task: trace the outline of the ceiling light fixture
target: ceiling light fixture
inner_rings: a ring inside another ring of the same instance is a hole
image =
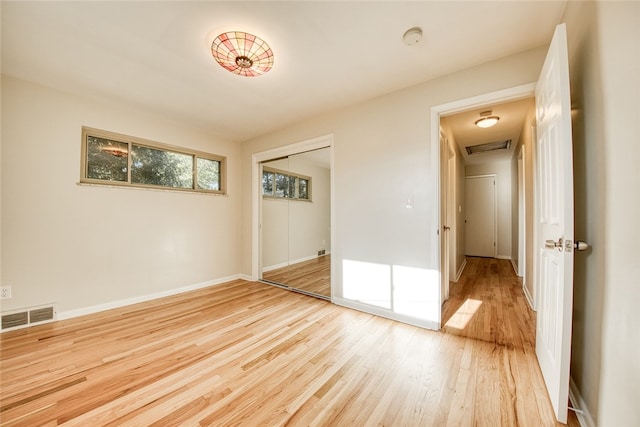
[[[223,33],[217,36],[214,40],[211,46],[212,55],[221,66],[234,74],[249,77],[259,76],[266,73],[272,68],[274,61],[273,51],[265,41],[254,35],[248,33],[237,31]]]
[[[489,111],[485,111],[480,113],[481,118],[476,121],[475,120],[475,125],[482,128],[488,128],[494,126],[498,122],[500,118],[497,116],[491,116],[492,112],[490,109]]]

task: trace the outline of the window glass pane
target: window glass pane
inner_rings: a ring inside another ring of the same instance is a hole
[[[211,190],[220,191],[220,162],[212,160],[200,158],[197,158],[197,184],[199,189]]]
[[[308,199],[308,180],[306,179],[299,178],[299,189],[298,198],[303,199]]]
[[[263,195],[273,195],[273,188],[274,174],[270,172],[264,171],[263,172],[262,184],[263,188]]]
[[[293,176],[289,176],[289,186],[288,197],[293,198],[297,197],[296,196],[296,183],[297,177]]]
[[[288,176],[283,174],[282,174],[277,173],[275,178],[276,182],[275,191],[275,196],[278,197],[288,197]]]
[[[127,182],[128,148],[128,144],[121,142],[91,136],[87,136],[87,178],[111,181]]]
[[[184,154],[139,146],[132,145],[132,160],[131,181],[132,183],[170,187],[177,188],[193,188],[193,156]]]

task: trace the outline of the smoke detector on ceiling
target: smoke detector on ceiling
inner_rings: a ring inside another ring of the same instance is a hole
[[[405,32],[403,36],[403,42],[408,46],[412,46],[416,45],[420,43],[422,39],[422,32],[421,28],[417,27],[413,27]]]

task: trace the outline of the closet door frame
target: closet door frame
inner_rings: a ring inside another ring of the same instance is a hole
[[[251,275],[251,280],[256,281],[261,279],[261,225],[262,211],[261,180],[261,163],[276,158],[289,156],[313,150],[324,148],[329,148],[330,152],[331,167],[330,182],[331,204],[331,240],[332,250],[336,247],[334,213],[334,169],[333,146],[334,138],[333,134],[329,134],[323,136],[252,154],[252,191],[251,200],[252,210],[251,233],[252,239],[251,262],[252,266]],[[332,256],[331,277],[331,288],[332,299],[335,294],[334,286],[336,282],[333,276],[335,271],[333,258]]]

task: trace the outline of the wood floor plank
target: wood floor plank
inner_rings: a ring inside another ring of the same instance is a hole
[[[349,309],[256,282],[234,281],[205,289],[87,316],[0,334],[0,424],[4,426],[208,425],[329,426],[556,425],[534,352],[535,317],[518,291],[519,283],[499,260],[470,260],[458,288],[452,287],[452,304],[444,309],[444,313],[463,322],[443,329],[445,333],[430,331]]]

